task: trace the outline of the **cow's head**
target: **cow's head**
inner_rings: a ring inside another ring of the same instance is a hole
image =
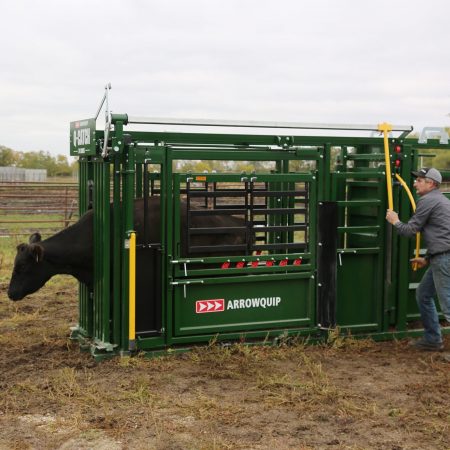
[[[29,244],[22,243],[17,246],[17,253],[15,258],[13,271],[8,291],[8,297],[15,301],[23,299],[25,296],[35,292],[43,286],[50,277],[43,262],[44,250],[40,243],[41,237],[39,233],[34,233],[29,240]]]

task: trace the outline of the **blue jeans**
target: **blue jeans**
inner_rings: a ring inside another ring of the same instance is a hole
[[[435,256],[430,259],[430,266],[424,275],[416,291],[416,298],[420,312],[424,330],[424,337],[426,341],[433,343],[442,343],[442,336],[435,301],[437,295],[441,310],[446,320],[450,323],[450,252],[442,254]]]

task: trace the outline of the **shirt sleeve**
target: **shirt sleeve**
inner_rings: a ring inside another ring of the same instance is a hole
[[[409,237],[413,237],[417,233],[422,231],[429,218],[434,205],[434,203],[431,198],[430,201],[424,195],[418,202],[416,210],[410,220],[406,224],[400,221],[395,224],[395,227],[399,234]]]

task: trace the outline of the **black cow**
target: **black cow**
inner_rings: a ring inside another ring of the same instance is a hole
[[[53,276],[59,274],[70,274],[93,290],[93,211],[89,210],[73,225],[42,241],[38,232],[30,236],[29,244],[20,244],[17,248],[13,271],[8,291],[8,295],[11,300],[17,301],[37,291]],[[245,244],[244,219],[231,216],[211,215],[213,216],[193,216],[191,227],[241,227],[241,231],[232,231],[225,233],[192,236],[191,245],[215,246],[221,244]],[[160,203],[158,197],[152,197],[148,200],[147,227],[147,235],[144,242],[144,203],[142,199],[135,201],[134,214],[135,229],[137,233],[137,244],[145,242],[160,243]],[[148,268],[155,262],[146,253],[138,254],[137,271],[137,278],[145,279],[152,270]],[[181,222],[182,232],[182,256],[189,256],[187,244],[186,221],[186,203],[182,201],[182,218]],[[226,252],[227,255],[243,253],[243,251]],[[213,257],[213,250],[206,254]]]

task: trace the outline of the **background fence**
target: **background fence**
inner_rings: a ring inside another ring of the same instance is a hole
[[[45,182],[47,179],[47,169],[28,169],[12,167],[0,167],[0,182]]]
[[[12,182],[0,181],[0,237],[8,236],[12,237],[28,235],[34,232],[38,231],[44,236],[53,234],[74,222],[78,219],[78,184],[74,182],[70,183],[53,182]]]

